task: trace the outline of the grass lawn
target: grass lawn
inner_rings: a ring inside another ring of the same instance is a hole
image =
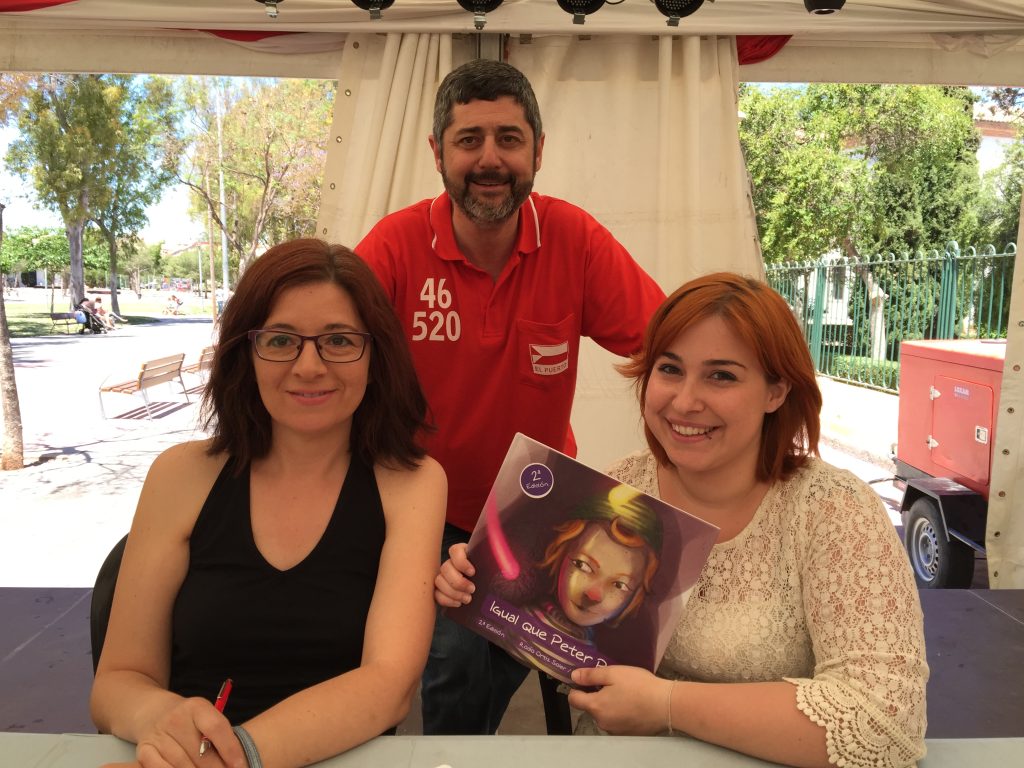
[[[5,297],[4,303],[11,338],[21,338],[65,333],[65,325],[61,320],[55,329],[50,318],[50,294],[49,290],[20,288],[16,297]],[[167,304],[168,294],[157,292],[146,292],[140,300],[132,293],[125,292],[118,295],[121,316],[127,325],[149,324],[164,316],[164,310]],[[195,296],[188,296],[179,312],[187,316],[210,316],[211,310],[208,300],[201,300]],[[65,295],[58,293],[54,297],[53,312],[68,312],[68,301]],[[78,324],[72,323],[71,330],[76,333]],[[109,301],[109,296],[104,296],[104,305]]]

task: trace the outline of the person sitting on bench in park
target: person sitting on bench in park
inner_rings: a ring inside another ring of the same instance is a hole
[[[95,305],[91,300],[86,297],[79,304],[75,306],[76,318],[83,324],[78,333],[83,334],[90,330],[93,334],[105,333],[107,329],[97,313]],[[77,318],[77,312],[83,313],[85,319]]]
[[[97,296],[93,300],[96,315],[107,330],[116,330],[115,320],[119,320],[123,323],[124,319],[112,312],[107,311],[102,302],[102,297]]]

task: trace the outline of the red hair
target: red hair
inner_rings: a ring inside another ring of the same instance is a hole
[[[786,381],[790,389],[782,405],[775,411],[764,416],[756,475],[758,480],[771,482],[787,479],[806,462],[808,455],[817,453],[820,428],[821,395],[805,338],[790,308],[782,297],[765,283],[733,273],[722,272],[707,275],[691,280],[672,293],[654,313],[646,330],[642,349],[617,370],[635,380],[642,410],[645,404],[648,381],[656,361],[679,336],[697,323],[714,316],[720,317],[756,356],[770,383]],[[645,423],[644,430],[648,445],[661,465],[670,463],[666,453]]]

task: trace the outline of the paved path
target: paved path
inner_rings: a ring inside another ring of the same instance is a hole
[[[197,359],[202,348],[212,343],[213,326],[209,319],[167,318],[143,325],[127,326],[107,335],[54,335],[12,340],[23,427],[27,468],[21,471],[0,473],[0,587],[91,587],[92,578],[109,549],[128,529],[146,471],[157,454],[170,445],[198,437],[196,395],[189,404],[176,383],[150,389],[151,399],[165,404],[166,413],[150,421],[144,417],[142,396],[104,395],[109,420],[102,417],[97,393],[102,382],[134,379],[143,361],[183,352],[187,363]],[[201,380],[185,373],[185,386],[196,387]]]

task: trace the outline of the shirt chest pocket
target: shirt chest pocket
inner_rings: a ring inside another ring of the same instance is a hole
[[[578,350],[579,336],[575,315],[571,314],[562,320],[552,324],[520,319],[516,320],[515,346],[514,351],[520,382],[544,389],[572,386]]]

